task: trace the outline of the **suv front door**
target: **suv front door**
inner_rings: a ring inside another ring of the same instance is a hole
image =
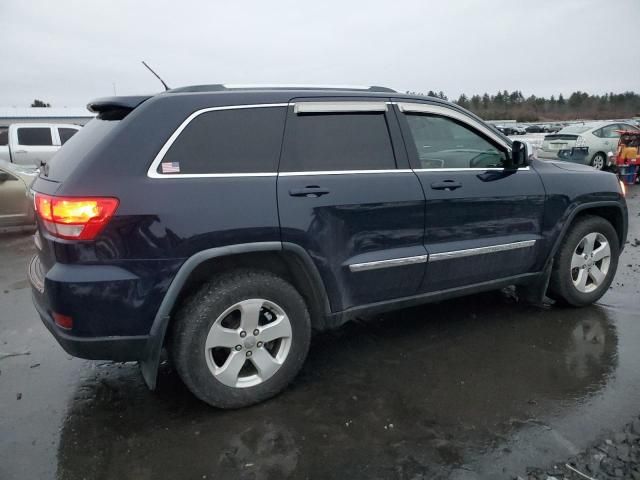
[[[429,255],[426,274],[420,292],[431,292],[483,283],[528,273],[534,268],[536,247],[541,237],[545,191],[541,180],[536,171],[528,167],[512,170],[504,169],[510,147],[502,138],[481,122],[462,112],[446,106],[426,103],[399,103],[396,107],[411,163],[423,186],[426,198],[425,247]]]
[[[426,256],[423,240],[424,218],[424,194],[416,175],[410,170],[395,116],[388,111],[389,106],[384,99],[328,99],[324,101],[297,99],[289,108],[277,187],[282,241],[300,246],[310,254],[324,282],[334,312],[358,306],[415,294],[423,278]]]

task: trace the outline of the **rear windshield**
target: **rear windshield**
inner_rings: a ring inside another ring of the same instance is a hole
[[[43,169],[43,174],[48,180],[64,181],[85,157],[88,152],[101,140],[106,136],[120,123],[119,120],[110,120],[94,119],[72,136],[48,162],[48,169]]]
[[[575,133],[577,134],[585,132],[593,128],[593,125],[590,125],[582,124],[580,125],[574,125],[568,126],[562,129],[559,133]]]

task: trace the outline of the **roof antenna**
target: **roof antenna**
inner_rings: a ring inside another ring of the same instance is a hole
[[[158,74],[144,61],[142,61],[142,63],[154,76],[158,78],[158,80],[162,83],[165,88],[165,91],[171,90],[170,89],[168,86]]]

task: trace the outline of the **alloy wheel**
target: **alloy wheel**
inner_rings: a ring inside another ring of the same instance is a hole
[[[247,299],[233,305],[224,311],[211,326],[205,342],[205,355],[208,367],[214,377],[224,385],[235,388],[243,388],[255,386],[269,379],[280,369],[287,357],[291,348],[292,334],[291,322],[283,309],[273,302],[263,299]]]
[[[571,261],[571,278],[576,289],[582,293],[590,293],[597,289],[605,280],[609,271],[611,260],[611,248],[605,236],[600,233],[592,232],[583,237],[575,249]]]
[[[601,171],[604,167],[605,159],[603,155],[601,154],[597,154],[593,157],[592,162],[592,166],[596,169]]]

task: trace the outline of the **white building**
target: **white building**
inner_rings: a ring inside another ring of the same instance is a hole
[[[13,107],[0,107],[0,127],[5,127],[13,123],[62,123],[84,125],[96,115],[84,108],[68,107],[70,108],[36,107],[23,108]]]

